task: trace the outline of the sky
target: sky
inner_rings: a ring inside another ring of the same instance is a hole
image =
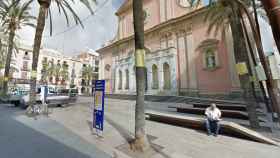
[[[107,41],[111,40],[115,37],[117,30],[117,18],[115,15],[116,10],[121,6],[124,0],[98,0],[98,6],[93,5],[96,12],[94,15],[91,15],[89,11],[82,5],[77,3],[73,5],[74,9],[83,21],[84,29],[79,26],[76,26],[74,22],[70,23],[70,27],[67,27],[64,15],[59,15],[55,4],[51,6],[52,10],[53,20],[53,34],[54,35],[50,36],[49,25],[49,20],[46,21],[46,26],[43,37],[43,47],[48,48],[54,49],[58,50],[62,52],[66,55],[74,55],[89,48],[95,50],[101,47]],[[262,19],[260,19],[261,29],[264,45],[265,52],[269,52],[273,51],[273,46],[274,40],[268,23]],[[33,43],[35,33],[35,29],[28,27],[22,29],[19,33],[20,36],[25,43]],[[31,14],[37,17],[39,8],[37,1],[33,1]],[[203,0],[205,4],[209,0]]]
[[[66,22],[64,15],[59,15],[57,9],[56,5],[52,5],[53,25],[53,34],[54,35],[50,36],[50,29],[49,20],[46,21],[46,28],[43,35],[43,47],[48,48],[55,49],[61,51],[67,55],[74,55],[80,52],[89,48],[93,50],[100,48],[104,42],[113,39],[116,34],[117,28],[117,18],[115,15],[116,10],[120,7],[124,0],[98,0],[98,4],[96,7],[93,3],[94,9],[98,11],[93,15],[82,5],[77,3],[73,5],[74,9],[80,17],[82,19],[87,19],[83,21],[84,27],[83,29],[81,26],[76,26],[73,20],[70,24],[70,27],[67,27]],[[26,27],[19,31],[19,35],[25,43],[33,43],[35,33],[35,29],[28,27]],[[32,15],[37,16],[39,10],[39,6],[36,1],[32,5]]]

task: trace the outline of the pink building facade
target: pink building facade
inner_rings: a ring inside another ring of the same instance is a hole
[[[146,68],[146,93],[154,95],[178,95],[203,94],[207,95],[226,94],[231,94],[240,90],[240,83],[235,68],[235,63],[233,54],[232,37],[227,35],[222,38],[219,34],[215,36],[211,34],[207,34],[208,25],[202,21],[205,12],[205,8],[196,9],[196,10],[191,9],[187,0],[144,0],[145,26]],[[116,38],[107,45],[97,51],[100,55],[100,79],[106,79],[106,93],[113,93],[133,94],[136,90],[135,79],[133,25],[132,4],[132,0],[127,0],[116,13],[119,19],[118,30]]]

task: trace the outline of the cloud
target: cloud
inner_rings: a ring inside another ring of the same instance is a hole
[[[72,19],[69,27],[67,27],[66,22],[64,15],[59,15],[58,10],[56,4],[52,4],[51,8],[53,20],[53,35],[51,38],[49,35],[50,26],[49,24],[49,20],[46,20],[46,25],[43,36],[43,40],[42,44],[44,48],[45,47],[59,50],[68,55],[72,55],[86,49],[88,47],[94,49],[99,48],[106,41],[111,40],[115,36],[117,29],[117,18],[115,15],[116,11],[123,2],[125,0],[98,0],[98,6],[94,7],[99,11],[94,15],[90,16],[90,11],[80,3],[76,3],[72,6],[81,19],[88,18],[83,22],[84,26],[84,30],[79,26],[71,27],[75,25]],[[28,27],[24,27],[19,33],[22,39],[27,42],[32,44],[34,39],[35,31],[34,29]],[[35,17],[38,14],[39,6],[35,0],[32,6],[32,13]],[[105,1],[106,3],[101,9],[100,7]],[[67,31],[68,32],[62,33],[61,32]]]

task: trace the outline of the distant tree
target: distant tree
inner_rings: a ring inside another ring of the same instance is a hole
[[[52,60],[48,62],[47,75],[49,82],[51,82],[52,85],[53,82],[53,78],[55,74],[55,69],[54,60]]]
[[[69,64],[68,66],[67,62],[63,62],[62,67],[61,74],[62,84],[67,84],[65,82],[69,80]]]
[[[5,67],[4,78],[4,82],[3,89],[4,93],[7,93],[8,87],[8,78],[9,78],[12,56],[14,48],[14,39],[17,31],[21,29],[22,27],[27,26],[35,27],[36,26],[32,23],[36,18],[30,15],[30,5],[33,0],[30,0],[26,2],[22,3],[18,0],[2,0],[0,4],[0,15],[2,26],[6,26],[6,27],[8,34],[8,50],[6,58]]]
[[[61,72],[61,68],[62,68],[60,63],[59,62],[55,65],[54,69],[55,83],[57,86],[58,84],[59,80],[60,82]]]

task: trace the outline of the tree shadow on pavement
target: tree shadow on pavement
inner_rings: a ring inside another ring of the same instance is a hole
[[[133,134],[117,123],[113,120],[108,117],[105,118],[105,119],[110,125],[114,127],[121,136],[129,143],[134,139]]]
[[[41,118],[37,120],[32,119],[25,116],[23,111],[17,108],[13,108],[2,106],[0,106],[0,139],[1,157],[6,158],[64,158],[109,158],[110,156],[97,149],[91,144],[87,142],[67,129],[62,125],[50,119],[46,118]]]
[[[134,138],[132,133],[127,130],[123,127],[110,118],[108,117],[106,117],[106,121],[117,130],[117,132],[128,142],[117,147],[117,149],[132,157],[137,158],[148,158],[156,154],[160,154],[162,157],[167,158],[171,158],[167,154],[162,151],[163,149],[163,147],[152,142],[153,141],[158,138],[150,135],[147,135],[147,139],[148,139],[150,145],[150,149],[148,149],[145,153],[132,151],[130,145]]]

